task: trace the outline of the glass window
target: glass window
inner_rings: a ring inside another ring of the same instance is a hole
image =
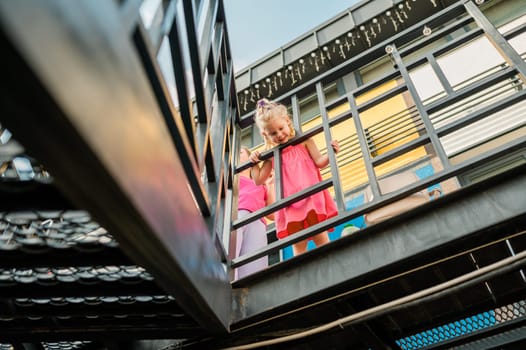
[[[362,84],[366,84],[372,81],[374,81],[395,71],[395,69],[389,57],[385,56],[380,59],[360,69],[359,72],[361,79]]]
[[[429,63],[426,63],[410,71],[409,74],[414,85],[420,98],[424,103],[428,103],[433,101],[440,97],[444,96],[445,92],[443,87],[434,71]]]
[[[479,79],[488,74],[491,69],[504,63],[504,59],[493,46],[486,37],[480,37],[442,56],[437,58],[437,62],[443,71],[448,81],[454,89],[462,88],[466,83],[471,81],[475,76]],[[481,55],[482,51],[485,54]]]

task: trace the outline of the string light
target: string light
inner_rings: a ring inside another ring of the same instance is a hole
[[[372,21],[372,23],[376,25],[377,27],[378,34],[382,33],[381,32],[382,27],[381,26],[377,18],[373,18]]]
[[[312,75],[334,66],[354,55],[353,50],[362,50],[366,47],[371,47],[386,37],[380,36],[389,27],[396,32],[401,30],[415,8],[413,4],[417,0],[402,0],[384,12],[352,29],[319,48],[292,62],[270,76],[264,78],[239,94],[244,110],[252,107],[247,105],[247,100],[254,101],[255,96],[259,99],[260,94],[269,97],[276,94],[280,88],[292,86],[312,77]],[[432,29],[425,25],[421,30],[424,36],[431,35]],[[438,7],[438,2],[434,0],[429,0],[430,6]],[[485,0],[474,0],[478,5],[482,4]],[[362,38],[363,42],[355,41]]]

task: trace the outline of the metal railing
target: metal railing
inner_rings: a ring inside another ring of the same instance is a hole
[[[240,220],[234,220],[230,229],[234,230],[322,190],[329,188],[333,194],[339,209],[338,215],[285,238],[271,243],[266,247],[232,260],[230,267],[235,268],[261,257],[276,253],[292,244],[401,200],[416,192],[452,181],[456,183],[456,188],[449,188],[446,193],[459,187],[456,177],[470,170],[507,156],[526,147],[526,116],[523,111],[525,97],[524,90],[526,65],[523,58],[509,44],[510,39],[522,34],[525,29],[521,26],[501,35],[472,1],[461,1],[419,23],[385,42],[385,50],[395,67],[395,71],[330,101],[325,101],[323,87],[352,70],[358,70],[357,62],[363,61],[362,55],[350,59],[340,65],[279,97],[277,101],[292,106],[293,125],[300,126],[298,99],[315,90],[319,103],[321,124],[306,131],[297,130],[297,137],[288,143],[262,153],[261,160],[273,158],[279,175],[280,155],[284,148],[312,137],[318,137],[319,147],[329,154],[330,167],[323,169],[324,179],[318,184],[286,198],[280,198],[274,203]],[[502,63],[454,86],[448,80],[436,59],[478,38],[486,38],[502,56]],[[483,120],[492,122],[495,115],[500,113],[505,120],[515,115],[514,126],[492,134],[489,138],[479,137],[471,141],[464,140],[463,148],[455,150],[448,149],[447,138],[460,131],[464,132]],[[420,158],[407,155],[422,149],[425,158],[433,164],[433,174],[385,193],[380,190],[379,181],[395,174],[409,170]],[[442,92],[422,101],[411,75],[413,70],[426,64],[430,66],[442,86]],[[363,115],[393,98],[403,98],[406,107],[365,128]],[[345,186],[341,179],[343,168],[353,163],[364,163],[355,173],[364,178],[361,183]],[[345,200],[364,189],[368,185],[372,200],[366,200],[362,205],[345,210]],[[468,24],[474,27],[463,35],[427,50],[422,49]],[[391,81],[396,82],[396,86],[364,102],[357,104],[357,98]],[[468,150],[483,146],[489,139],[499,141],[487,149],[478,151],[467,159],[457,160],[457,156]],[[326,147],[331,136],[338,132],[341,136],[342,150],[337,154]],[[402,38],[414,38],[421,28],[430,24],[437,29],[432,35],[422,36],[405,45]],[[240,137],[242,129],[252,125],[252,113],[241,117],[240,125],[235,131],[235,137]],[[346,120],[354,124],[355,132],[341,130]],[[235,174],[253,165],[245,162],[235,167]],[[342,106],[346,110],[342,113],[329,117],[331,110]],[[509,136],[512,132],[521,130],[522,134]],[[379,50],[373,46],[371,52]],[[275,181],[280,182],[278,174]]]

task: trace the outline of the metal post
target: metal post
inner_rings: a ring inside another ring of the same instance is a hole
[[[339,212],[343,212],[345,209],[345,203],[338,168],[338,166],[334,150],[332,149],[331,144],[332,139],[329,124],[328,114],[327,114],[325,98],[321,82],[316,84],[316,89],[324,133],[326,145],[327,145],[327,153],[329,160],[330,167],[337,207]]]
[[[464,5],[467,11],[473,18],[477,24],[484,32],[486,36],[491,43],[503,57],[509,65],[516,68],[522,81],[526,84],[526,64],[518,53],[495,27],[472,1],[466,1]]]
[[[409,74],[395,45],[391,44],[385,49],[391,56],[398,68],[401,75],[405,82],[407,89],[411,96],[419,113],[429,139],[435,150],[445,170],[450,167],[449,160],[431,121],[424,105],[417,93],[416,88]]]

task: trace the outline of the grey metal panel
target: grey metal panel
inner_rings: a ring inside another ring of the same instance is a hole
[[[284,65],[294,61],[307,54],[313,51],[317,48],[317,44],[316,37],[312,34],[307,37],[296,43],[295,43],[288,47],[284,48],[283,52],[284,58]]]
[[[352,245],[333,245],[320,248],[320,253],[304,258],[301,264],[284,268],[280,274],[275,274],[272,279],[255,280],[244,285],[243,299],[238,301],[233,314],[234,322],[277,309],[281,306],[313,295],[324,290],[328,286],[334,286],[351,280],[378,269],[471,234],[488,227],[526,213],[526,174],[521,174],[512,179],[476,192],[457,197],[451,201],[434,202],[418,215],[405,217],[405,221],[394,222],[387,227],[364,229],[355,237]]]
[[[250,79],[250,70],[248,70],[242,73],[243,74],[236,75],[235,82],[236,88],[240,91],[250,86],[251,82]]]
[[[353,20],[348,13],[340,18],[335,20],[326,26],[318,30],[316,33],[318,40],[320,46],[325,44],[333,40],[337,37],[345,33],[353,28]]]
[[[358,25],[370,19],[393,6],[393,0],[377,0],[371,1],[366,3],[362,6],[352,11],[352,16],[356,25]]]
[[[253,67],[251,71],[251,82],[259,81],[261,79],[280,69],[283,65],[282,52],[280,51],[275,54],[259,64]]]
[[[183,168],[129,33],[121,30],[116,2],[100,2],[26,1],[0,3],[2,26],[7,36],[30,67],[10,56],[12,67],[21,70],[3,76],[14,87],[1,93],[10,101],[1,108],[15,110],[19,113],[3,113],[2,120],[17,136],[55,175],[58,185],[75,203],[89,211],[102,224],[114,233],[123,249],[133,260],[147,268],[161,286],[174,295],[188,313],[212,330],[224,331],[228,328],[230,289],[227,277],[205,223],[196,205]],[[31,23],[31,30],[27,30],[27,23]]]

